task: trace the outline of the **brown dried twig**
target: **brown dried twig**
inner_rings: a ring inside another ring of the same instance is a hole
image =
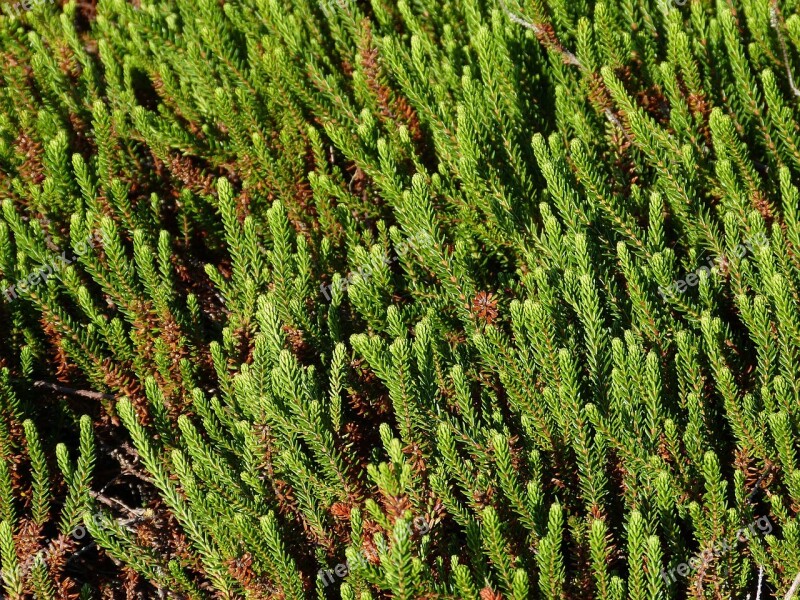
[[[67,395],[75,396],[95,400],[113,400],[114,396],[93,391],[87,390],[81,390],[67,387],[43,381],[33,381],[33,388],[38,389],[45,389]]]
[[[576,66],[586,75],[590,75],[589,71],[574,53],[565,48],[556,38],[553,29],[549,24],[546,26],[534,23],[510,10],[504,0],[498,0],[501,7],[511,21],[533,31],[540,43],[560,53],[563,59],[564,63]],[[628,141],[631,141],[629,136],[619,119],[610,108],[605,108],[604,113],[608,121],[620,130]]]
[[[574,65],[585,71],[585,68],[576,55],[565,48],[556,40],[552,29],[532,22],[513,12],[508,8],[504,0],[499,0],[501,7],[506,13],[510,20],[527,28],[533,31],[537,38],[547,45],[554,48],[561,53],[565,63]]]
[[[777,0],[772,0],[770,10],[770,21],[771,25],[776,32],[781,49],[784,63],[790,87],[796,97],[800,97],[800,90],[796,85],[791,70],[786,44],[781,31],[781,27],[785,27],[785,22],[779,8]]]
[[[798,573],[795,578],[792,584],[784,598],[784,600],[792,600],[800,587],[800,573]]]

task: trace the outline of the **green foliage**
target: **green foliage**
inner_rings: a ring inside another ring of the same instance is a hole
[[[68,2],[0,14],[0,338],[0,550],[4,593],[8,598],[106,597],[123,589],[143,597],[234,598],[670,599],[755,597],[759,570],[765,574],[761,597],[785,595],[800,567],[798,435],[800,424],[800,96],[793,68],[800,50],[800,5],[769,0],[514,1],[184,0]],[[772,527],[677,579],[666,573],[763,516]],[[85,548],[75,532],[85,527],[97,547]]]

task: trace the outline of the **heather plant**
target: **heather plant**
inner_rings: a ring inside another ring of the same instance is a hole
[[[0,295],[0,583],[7,598],[117,598],[641,600],[791,598],[800,585],[800,478],[797,431],[800,426],[800,98],[794,66],[800,58],[800,4],[787,0],[333,0],[60,0],[0,16],[0,290],[25,289]],[[722,257],[680,293],[664,293],[710,257]],[[75,258],[30,286],[60,253]],[[750,523],[771,526],[733,545]]]

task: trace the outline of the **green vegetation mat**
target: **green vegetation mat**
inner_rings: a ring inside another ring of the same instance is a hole
[[[800,0],[5,0],[0,15],[0,595],[11,600],[157,599],[752,600],[795,598],[800,572]]]

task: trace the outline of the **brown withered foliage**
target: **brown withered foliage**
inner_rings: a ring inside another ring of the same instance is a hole
[[[499,313],[497,309],[497,301],[493,293],[489,293],[481,291],[473,298],[471,308],[472,313],[478,317],[482,321],[487,324],[492,324],[497,317]]]
[[[363,359],[356,359],[350,363],[356,378],[354,385],[358,389],[347,389],[351,408],[361,417],[367,417],[385,414],[391,410],[391,403],[387,393],[383,389],[380,382]]]
[[[379,532],[386,534],[378,524],[366,518],[363,523],[362,532],[362,540],[361,549],[363,554],[372,565],[376,565],[380,564],[379,554],[377,546],[374,540],[375,534]]]
[[[154,330],[158,325],[157,321],[151,313],[152,307],[150,303],[144,303],[140,301],[133,307],[129,307],[135,311],[136,316],[132,324],[131,338],[136,345],[138,352],[143,359],[147,361],[152,360],[154,353],[155,341],[152,334]]]
[[[585,569],[581,569],[580,566],[591,562],[591,556],[589,544],[585,540],[581,543],[575,544],[571,544],[568,551],[565,553],[567,563],[566,568],[568,572],[579,573],[578,577],[568,579],[565,586],[565,593],[566,597],[577,600],[594,600],[594,584],[591,572]]]
[[[314,194],[310,184],[306,181],[302,179],[298,179],[294,185],[294,192],[293,196],[296,202],[288,212],[288,217],[293,226],[298,232],[303,231],[306,227],[305,220],[301,219],[301,215],[307,217],[316,215],[316,205],[314,201]]]
[[[20,564],[24,564],[28,559],[32,559],[36,554],[42,550],[42,528],[34,523],[31,519],[23,518],[20,522],[19,528],[14,537],[15,545],[19,552]]]
[[[354,502],[334,502],[328,510],[333,517],[333,536],[343,544],[347,544],[350,537],[351,530],[350,521],[351,508],[357,504]]]
[[[618,127],[612,127],[610,134],[610,142],[612,158],[614,165],[622,176],[618,178],[614,177],[614,191],[623,196],[628,196],[631,191],[631,187],[635,185],[639,182],[639,169],[630,151],[630,149],[633,143],[626,129],[621,129]],[[624,123],[622,128],[626,127]]]
[[[411,510],[412,506],[407,496],[390,496],[384,495],[382,499],[386,512],[391,518],[390,520],[395,521],[403,518],[406,511]]]
[[[366,81],[369,88],[376,97],[381,114],[387,122],[393,124],[399,121],[407,125],[412,140],[419,143],[423,137],[418,116],[413,108],[405,98],[394,93],[387,84],[379,62],[379,53],[373,42],[371,24],[367,18],[361,21],[362,31],[362,36],[359,42],[359,53],[361,64],[366,76]]]
[[[97,0],[79,0],[76,4],[78,9],[83,16],[87,21],[94,21],[97,13]]]
[[[495,491],[492,485],[488,485],[485,491],[475,490],[472,495],[472,498],[475,503],[482,508],[488,507],[492,505],[492,499],[494,495]]]
[[[673,462],[667,438],[665,434],[661,433],[659,436],[659,442],[657,450],[658,455],[668,464]]]
[[[520,469],[522,462],[522,457],[524,450],[519,443],[520,441],[519,436],[515,435],[510,437],[508,440],[512,466],[516,472]]]
[[[173,262],[176,278],[176,287],[180,293],[191,293],[195,295],[199,303],[203,308],[204,316],[213,322],[223,322],[225,311],[222,304],[222,300],[217,296],[203,268],[203,264],[199,261],[190,257],[179,257],[175,256]],[[198,357],[213,372],[213,362],[209,353],[205,352]]]
[[[357,447],[361,447],[364,442],[364,434],[359,424],[350,420],[349,422],[343,424],[343,431],[341,437],[345,446]],[[366,469],[369,462],[366,456],[359,456],[355,457],[358,461],[357,467],[358,465],[362,470]]]
[[[712,144],[712,139],[709,124],[709,119],[712,107],[702,92],[700,93],[690,93],[686,95],[687,103],[691,112],[695,115],[699,117],[700,130],[708,145]]]
[[[64,383],[68,383],[74,380],[78,372],[77,367],[70,362],[67,354],[63,347],[62,342],[63,337],[51,321],[43,316],[40,321],[45,337],[49,342],[54,355],[55,374],[57,379]]]
[[[126,600],[137,600],[138,596],[137,591],[140,581],[140,575],[133,569],[127,566],[122,568],[123,589],[126,595]]]
[[[348,190],[356,196],[360,198],[366,203],[368,201],[370,193],[373,187],[371,179],[366,175],[367,174],[352,162],[345,167],[345,171],[350,175],[348,186]]]
[[[480,590],[480,596],[481,600],[503,600],[503,596],[500,592],[492,590],[491,587],[487,586]]]
[[[774,209],[770,201],[761,191],[757,191],[752,199],[752,203],[754,207],[769,224],[774,220]]]
[[[411,457],[411,467],[417,475],[424,476],[427,470],[423,451],[421,447],[415,442],[403,448],[403,453]]]
[[[670,105],[660,88],[654,85],[642,90],[636,91],[636,97],[638,105],[642,108],[652,117],[663,126],[669,126],[669,121]]]
[[[179,325],[172,314],[164,314],[160,321],[160,336],[168,350],[170,358],[170,373],[172,381],[178,382],[182,382],[182,376],[180,368],[180,364],[181,360],[188,357],[188,352],[186,348],[184,337]],[[180,392],[158,373],[158,378],[167,396]]]
[[[205,172],[194,164],[190,157],[178,155],[173,155],[168,167],[174,177],[180,181],[187,187],[197,194],[206,195],[212,194],[214,190],[214,176]]]
[[[727,277],[729,273],[729,269],[730,263],[729,259],[724,254],[719,256],[717,263],[717,267],[720,273],[723,277]]]
[[[593,519],[605,521],[607,516],[603,508],[594,503],[589,507],[589,512]]]
[[[317,355],[316,351],[311,346],[304,338],[304,334],[302,330],[283,324],[282,329],[286,335],[286,339],[291,348],[293,353],[302,364],[311,364]]]
[[[339,521],[349,521],[351,512],[351,505],[347,503],[341,502],[336,502],[330,507],[329,511],[334,518]]]
[[[104,383],[111,389],[116,391],[122,396],[128,397],[137,407],[137,412],[141,418],[147,418],[146,399],[142,392],[142,385],[133,373],[132,367],[126,367],[125,365],[114,363],[109,357],[103,361],[102,366],[104,377]]]
[[[79,543],[76,539],[71,536],[59,534],[55,539],[51,541],[47,547],[49,551],[48,558],[48,562],[51,570],[55,572],[63,572],[66,566],[68,560],[78,547]]]
[[[589,92],[588,97],[590,102],[598,113],[603,113],[607,110],[613,110],[614,106],[613,101],[600,73],[594,72],[588,75]]]
[[[748,449],[740,448],[735,451],[734,466],[745,475],[745,488],[748,492],[748,502],[754,502],[760,490],[765,490],[769,487],[773,480],[777,470],[776,466],[769,460],[765,460],[764,468],[760,469],[756,463],[756,459],[750,454]]]
[[[460,331],[446,331],[444,334],[446,341],[452,346],[457,346],[466,342],[466,337],[464,333]]]
[[[558,37],[553,26],[547,19],[540,9],[536,11],[538,14],[534,16],[532,21],[525,17],[515,14],[509,10],[504,1],[500,0],[500,5],[506,12],[513,21],[533,31],[538,42],[548,50],[560,54],[565,64],[570,64],[581,67],[582,65],[575,55],[563,46]],[[533,9],[536,10],[536,4]]]
[[[66,578],[62,579],[54,576],[54,581],[56,589],[56,597],[60,600],[78,600],[80,597],[80,593],[77,584],[72,579]]]
[[[75,582],[63,575],[69,557],[77,550],[79,544],[74,538],[59,533],[55,539],[44,539],[41,534],[41,528],[28,519],[22,519],[19,530],[14,537],[16,547],[19,551],[18,559],[25,575],[26,589],[28,593],[33,594],[33,590],[30,586],[31,582],[29,575],[35,559],[39,557],[44,559],[48,572],[52,577],[56,587],[59,599],[78,598],[78,590]]]
[[[252,598],[270,598],[270,587],[266,581],[261,577],[257,576],[253,570],[253,558],[250,553],[246,553],[235,559],[227,560],[226,566],[231,577],[241,584],[243,589],[250,593]]]
[[[32,139],[24,130],[20,132],[15,141],[15,148],[19,154],[23,156],[23,162],[18,168],[19,173],[24,179],[29,180],[38,185],[42,183],[45,178],[43,165],[40,158],[44,154],[41,144]]]
[[[273,459],[274,451],[271,434],[266,427],[262,427],[261,432],[261,440],[264,449],[263,466],[267,473],[273,489],[278,506],[279,513],[283,516],[289,518],[293,518],[299,511],[296,499],[292,487],[284,480],[278,477],[275,472]]]

